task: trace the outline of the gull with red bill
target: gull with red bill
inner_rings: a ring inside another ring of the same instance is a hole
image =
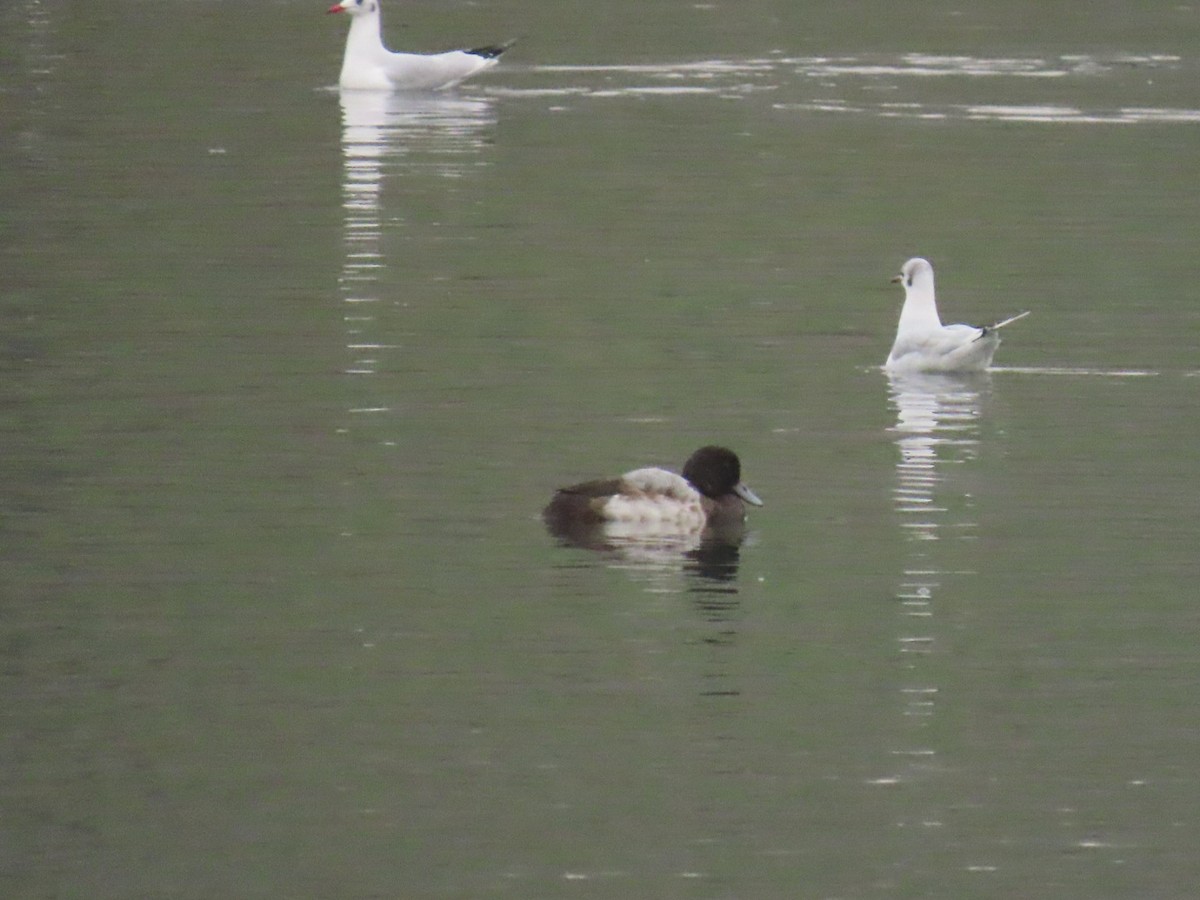
[[[434,91],[449,88],[471,76],[496,65],[501,55],[512,45],[513,41],[466,50],[457,50],[434,54],[399,53],[390,51],[383,43],[379,0],[341,0],[328,9],[328,13],[347,13],[351,19],[338,86],[344,89]]]

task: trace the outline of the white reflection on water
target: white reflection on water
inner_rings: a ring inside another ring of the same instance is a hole
[[[795,57],[777,53],[761,57],[615,65],[543,65],[524,70],[525,75],[549,83],[489,88],[490,93],[529,97],[570,97],[613,98],[660,95],[703,95],[739,99],[764,91],[778,91],[789,96],[774,103],[776,110],[849,114],[894,118],[1091,124],[1200,123],[1200,108],[1157,107],[1150,103],[1112,108],[1089,108],[1060,103],[1037,103],[1015,95],[1010,103],[944,103],[877,101],[863,97],[863,89],[895,91],[931,80],[988,80],[1029,92],[1029,82],[1051,81],[1080,85],[1082,90],[1097,79],[1124,80],[1153,100],[1156,77],[1187,78],[1184,58],[1171,54],[1064,55],[1053,57],[980,57],[965,55],[890,54]],[[822,96],[789,99],[796,91],[811,95],[815,85]],[[850,91],[852,99],[838,95]]]
[[[1139,369],[1101,369],[1086,367],[991,367],[988,371],[1017,374],[1038,375],[1095,376],[1114,378],[1130,378],[1153,377],[1159,375],[1159,371]]]
[[[828,99],[802,103],[776,104],[777,109],[803,111],[871,115],[883,118],[900,118],[946,120],[953,119],[1039,123],[1106,124],[1177,124],[1200,123],[1200,109],[1144,108],[1121,108],[1106,110],[1091,110],[1059,105],[965,105],[961,104],[931,105],[915,103],[884,103],[872,104],[852,103],[835,99]]]
[[[937,626],[935,598],[946,579],[976,574],[946,568],[946,541],[972,539],[976,523],[973,499],[957,474],[976,459],[979,440],[978,426],[982,403],[990,390],[990,376],[984,373],[971,376],[923,375],[889,376],[889,399],[898,419],[892,429],[898,452],[893,500],[906,551],[896,595],[902,618],[897,641],[906,672],[900,688],[903,713],[913,727],[914,746],[892,750],[895,755],[906,758],[910,770],[930,766],[934,751],[922,743],[922,732],[936,710],[938,688],[925,669],[922,659],[935,650]]]
[[[14,46],[19,47],[17,59],[4,61],[14,66],[19,75],[19,81],[13,83],[23,85],[22,91],[10,86],[5,89],[8,101],[5,117],[6,135],[12,139],[16,149],[33,161],[40,162],[48,143],[47,119],[53,106],[49,89],[66,55],[55,51],[61,19],[50,6],[37,0],[25,0],[21,18],[27,27]]]
[[[351,375],[371,375],[377,371],[381,354],[396,348],[376,338],[377,317],[374,309],[381,299],[376,289],[382,272],[388,266],[382,238],[387,224],[403,220],[403,213],[385,191],[388,181],[419,169],[424,176],[430,171],[447,178],[461,177],[479,163],[479,152],[495,119],[492,100],[487,98],[356,91],[341,91],[343,172],[344,260],[339,281],[350,360],[344,371]],[[350,410],[356,413],[388,413],[388,406],[371,402]]]
[[[857,79],[886,77],[923,78],[969,77],[976,78],[1036,78],[1093,77],[1119,69],[1139,68],[1152,69],[1177,67],[1182,57],[1167,54],[1127,55],[1108,57],[1080,56],[1004,58],[906,53],[897,55],[792,57],[781,54],[745,59],[715,59],[661,63],[589,65],[546,65],[533,67],[532,72],[559,75],[597,75],[610,78],[635,77],[673,81],[718,82],[781,81],[790,76],[828,80],[846,76]]]

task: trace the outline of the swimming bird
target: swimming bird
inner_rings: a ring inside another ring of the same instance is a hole
[[[380,0],[341,0],[328,9],[328,13],[347,13],[351,19],[339,81],[340,87],[345,89],[433,91],[452,87],[472,75],[496,65],[501,55],[512,45],[512,41],[468,50],[456,50],[435,54],[396,53],[387,49],[382,42]]]
[[[924,258],[911,258],[903,266],[900,274],[891,280],[904,284],[905,300],[900,316],[896,337],[885,365],[887,371],[895,373],[918,372],[964,372],[983,371],[989,366],[1000,342],[999,329],[1028,315],[1028,310],[992,325],[980,327],[963,324],[942,325],[936,305],[933,267]]]
[[[710,445],[701,448],[691,455],[683,467],[682,475],[657,467],[636,469],[616,478],[590,481],[559,489],[542,513],[546,524],[557,533],[570,533],[582,529],[612,525],[620,527],[626,536],[700,533],[707,529],[739,525],[745,520],[746,504],[761,506],[762,502],[750,488],[741,482],[740,459],[728,448]]]

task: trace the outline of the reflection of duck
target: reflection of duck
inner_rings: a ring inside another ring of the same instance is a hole
[[[739,528],[708,536],[697,547],[686,554],[685,572],[720,586],[707,589],[714,599],[698,603],[699,608],[712,612],[728,610],[735,602],[727,598],[723,599],[721,595],[737,594],[732,584],[736,579],[740,563],[740,547],[745,528]]]
[[[914,257],[905,263],[900,274],[892,281],[904,284],[905,300],[900,317],[895,340],[885,365],[887,371],[896,373],[913,372],[962,372],[983,371],[989,366],[1000,341],[998,329],[1029,314],[1024,312],[990,326],[979,327],[963,324],[942,325],[936,305],[933,268],[927,260]]]
[[[339,81],[340,88],[359,90],[401,90],[428,91],[448,88],[483,70],[493,67],[511,43],[485,46],[469,50],[457,50],[436,54],[395,53],[386,48],[382,40],[380,7],[379,0],[342,0],[329,8],[328,13],[347,13],[351,19]]]
[[[762,501],[740,479],[740,461],[734,452],[723,447],[708,446],[698,449],[687,461],[681,475],[657,467],[638,469],[616,478],[590,481],[559,489],[542,515],[553,533],[570,535],[600,527],[607,537],[632,539],[683,538],[741,526],[745,518],[745,504],[762,505]]]
[[[595,552],[601,565],[621,569],[637,580],[646,580],[652,593],[672,593],[684,590],[715,596],[713,601],[723,607],[736,603],[738,573],[740,564],[740,548],[746,533],[742,523],[688,535],[662,536],[631,536],[615,534],[602,523],[593,524],[560,522],[548,527],[564,546]],[[710,601],[701,601],[698,605],[704,609]]]

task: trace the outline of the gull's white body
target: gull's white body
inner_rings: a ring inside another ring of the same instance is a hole
[[[340,88],[356,90],[401,90],[430,91],[448,88],[479,72],[495,66],[507,45],[499,45],[470,50],[457,50],[430,55],[392,52],[383,44],[379,0],[342,0],[329,9],[330,13],[348,13],[351,19],[339,81]]]
[[[1026,312],[990,326],[979,327],[962,324],[942,325],[936,305],[933,268],[926,259],[914,258],[905,262],[900,276],[895,279],[905,286],[905,298],[894,343],[885,365],[887,371],[895,373],[922,372],[973,372],[988,369],[1000,341],[998,329],[1025,316]]]

